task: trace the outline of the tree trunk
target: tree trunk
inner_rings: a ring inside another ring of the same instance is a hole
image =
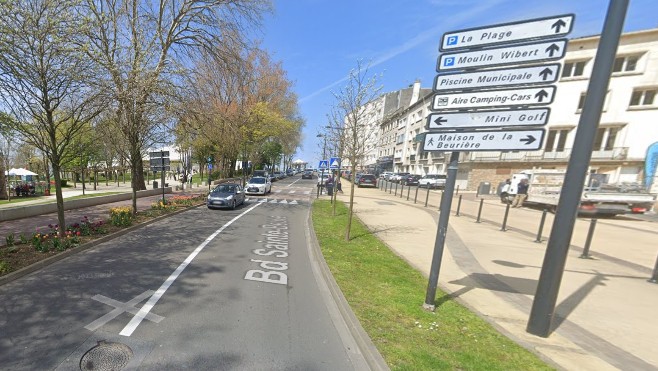
[[[9,199],[9,193],[11,192],[7,192],[7,176],[5,176],[5,172],[6,170],[4,165],[5,161],[3,157],[0,157],[0,199]]]
[[[57,163],[57,161],[52,161],[53,172],[55,179],[55,188],[57,209],[58,223],[58,232],[59,236],[63,238],[65,235],[66,223],[65,225],[64,204],[61,183],[61,176],[60,167]]]

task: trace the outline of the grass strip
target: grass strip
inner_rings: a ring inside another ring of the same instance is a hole
[[[332,207],[329,201],[314,201],[312,214],[313,224],[323,254],[333,275],[358,319],[391,369],[396,370],[548,370],[552,369],[535,355],[498,332],[489,324],[442,292],[438,290],[436,300],[437,310],[433,313],[422,309],[428,280],[394,253],[365,227],[356,217],[353,221],[351,239],[348,243],[344,239],[348,211],[345,205],[339,202],[336,209],[336,217],[332,217]]]

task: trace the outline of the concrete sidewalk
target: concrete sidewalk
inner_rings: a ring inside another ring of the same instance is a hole
[[[580,259],[590,223],[588,219],[579,219],[576,225],[557,303],[554,331],[549,338],[536,337],[525,331],[552,223],[552,213],[547,215],[541,242],[535,242],[542,212],[525,208],[510,210],[506,231],[500,231],[505,208],[495,196],[484,196],[480,223],[475,223],[481,201],[472,194],[463,194],[459,217],[455,215],[459,197],[454,198],[438,285],[505,334],[556,367],[568,370],[658,370],[658,316],[658,285],[648,282],[656,257],[657,223],[635,220],[598,220],[589,255],[594,259]],[[428,277],[436,236],[441,191],[412,190],[402,192],[358,187],[355,191],[355,214],[387,245],[410,264]],[[346,181],[343,187],[345,193],[337,195],[340,201],[349,202],[350,185]],[[424,207],[427,196],[429,207]]]

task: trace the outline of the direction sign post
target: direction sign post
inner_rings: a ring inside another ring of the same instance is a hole
[[[449,32],[443,35],[440,47],[441,52],[449,52],[439,56],[436,69],[439,73],[434,82],[435,95],[432,104],[433,113],[429,115],[422,150],[427,151],[451,151],[451,156],[436,237],[424,307],[433,310],[441,262],[458,166],[459,151],[539,150],[544,142],[545,130],[536,128],[547,124],[550,112],[550,108],[538,108],[534,107],[552,103],[556,92],[556,86],[543,86],[557,81],[560,70],[559,64],[525,66],[480,70],[486,67],[517,65],[562,59],[566,52],[567,40],[562,38],[572,31],[574,20],[574,14],[561,15]],[[510,107],[500,110],[496,107]],[[486,127],[492,130],[479,130]]]
[[[442,112],[430,114],[426,128],[429,130],[436,129],[465,129],[519,126],[542,126],[547,124],[550,113],[550,108],[529,108],[527,109],[513,110],[509,109],[491,110],[482,110],[470,112]]]

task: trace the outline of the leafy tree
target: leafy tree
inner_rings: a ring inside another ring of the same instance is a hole
[[[88,84],[96,73],[86,58],[82,57],[74,43],[78,30],[85,28],[85,17],[79,17],[78,3],[74,0],[26,0],[22,1],[4,1],[0,9],[0,92],[4,98],[4,105],[17,120],[11,122],[13,129],[21,134],[24,141],[43,151],[52,166],[55,178],[59,228],[59,234],[64,235],[65,223],[60,177],[62,166],[75,150],[71,144],[85,130],[89,128],[89,122],[105,108],[95,87]]]

